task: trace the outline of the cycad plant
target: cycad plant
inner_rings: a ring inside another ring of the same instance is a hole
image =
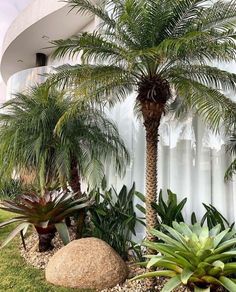
[[[0,160],[1,172],[3,176],[10,176],[14,173],[20,173],[22,169],[34,170],[39,178],[42,192],[48,189],[50,184],[58,182],[64,190],[69,184],[75,193],[80,193],[80,178],[85,177],[88,179],[93,176],[98,180],[104,176],[103,169],[104,164],[109,158],[109,164],[112,160],[117,170],[122,173],[129,158],[127,151],[115,125],[107,119],[98,110],[86,107],[77,107],[75,114],[63,122],[59,130],[56,129],[57,125],[62,117],[73,104],[70,98],[65,95],[64,92],[60,92],[51,87],[46,83],[33,88],[26,94],[21,93],[17,94],[14,98],[4,104],[4,113],[0,113]]]
[[[92,33],[83,33],[66,40],[58,40],[52,43],[55,48],[54,57],[62,58],[68,55],[72,58],[81,55],[82,63],[74,66],[64,65],[58,68],[56,73],[51,76],[51,81],[56,82],[63,87],[67,85],[72,89],[79,99],[92,100],[111,105],[123,100],[134,90],[136,97],[136,105],[142,114],[146,135],[146,218],[148,229],[156,226],[156,213],[151,204],[156,201],[157,193],[157,153],[158,131],[161,118],[167,110],[167,105],[175,100],[179,113],[191,110],[201,115],[208,124],[214,129],[218,128],[227,115],[228,121],[235,119],[236,105],[221,92],[225,89],[235,90],[236,75],[220,69],[213,65],[219,62],[230,62],[236,59],[235,29],[236,9],[236,0],[226,1],[182,0],[105,0],[94,2],[87,0],[67,0],[71,7],[80,13],[95,16],[100,19],[99,27]],[[147,239],[154,239],[150,232]]]
[[[236,248],[235,250],[236,242],[235,231],[228,230],[220,231],[222,226],[218,225],[209,230],[208,227],[203,227],[198,224],[190,226],[184,223],[173,222],[173,228],[163,224],[163,226],[168,234],[155,230],[151,231],[153,235],[161,239],[163,243],[144,242],[146,246],[157,251],[158,255],[150,255],[150,260],[147,265],[149,267],[154,266],[159,268],[157,271],[151,272],[135,277],[134,279],[163,276],[171,278],[162,289],[163,292],[171,292],[177,287],[182,284],[197,292],[204,291],[216,291],[217,287],[221,286],[225,287],[227,291],[236,292]]]

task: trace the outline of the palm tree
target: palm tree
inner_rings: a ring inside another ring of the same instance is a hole
[[[114,164],[118,172],[122,174],[126,164],[129,160],[129,156],[123,142],[120,137],[117,128],[97,110],[83,106],[76,106],[76,113],[66,119],[58,131],[56,127],[61,118],[73,104],[70,98],[66,96],[64,92],[60,92],[46,83],[30,89],[27,94],[19,93],[14,98],[3,105],[4,113],[0,113],[0,167],[2,176],[12,176],[12,172],[19,173],[23,169],[36,171],[36,175],[39,179],[42,192],[44,192],[52,183],[59,182],[64,189],[68,183],[74,192],[81,193],[80,184],[80,177],[85,177],[88,179],[96,178],[98,182],[101,181],[104,175],[104,162],[114,160]]]
[[[63,58],[67,55],[71,57],[81,56],[81,64],[73,65],[62,65],[51,77],[51,82],[55,82],[60,86],[67,86],[73,91],[78,100],[96,101],[102,104],[112,105],[123,100],[132,92],[136,91],[136,106],[141,112],[146,133],[146,221],[148,229],[156,227],[156,213],[151,204],[157,200],[157,154],[158,130],[161,119],[173,101],[178,105],[178,113],[186,112],[190,110],[200,115],[213,130],[219,129],[226,116],[229,121],[234,119],[236,111],[236,105],[222,93],[224,89],[236,91],[236,75],[220,69],[214,65],[218,62],[230,62],[236,59],[235,31],[236,9],[236,1],[176,0],[107,0],[99,1],[95,4],[87,0],[69,0],[68,4],[79,13],[96,16],[101,20],[98,28],[92,33],[83,33],[66,40],[58,40],[53,42],[55,58]],[[154,240],[153,236],[148,232],[148,240]]]

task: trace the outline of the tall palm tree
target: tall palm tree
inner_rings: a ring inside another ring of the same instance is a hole
[[[80,177],[95,178],[101,180],[104,175],[104,170],[103,166],[106,161],[114,160],[114,165],[119,173],[123,172],[126,164],[130,158],[124,145],[114,124],[104,117],[98,110],[86,107],[80,107],[76,106],[76,113],[66,119],[58,131],[56,127],[61,118],[73,104],[70,98],[65,95],[64,92],[60,92],[46,83],[33,88],[26,94],[20,93],[3,105],[4,113],[0,113],[0,167],[2,176],[11,176],[14,170],[17,174],[23,169],[36,171],[37,177],[39,177],[40,185],[43,192],[52,182],[59,182],[64,188],[68,183],[75,192],[81,193],[80,186]]]
[[[88,0],[68,0],[69,5],[79,13],[97,16],[101,21],[95,32],[83,33],[66,40],[58,40],[53,42],[55,58],[64,58],[67,54],[70,58],[81,56],[81,64],[73,65],[62,65],[51,77],[51,81],[56,82],[61,86],[68,86],[77,95],[77,99],[92,100],[111,105],[123,100],[132,92],[136,92],[136,105],[142,114],[146,135],[146,221],[148,229],[156,227],[156,214],[150,203],[157,201],[157,154],[158,130],[161,118],[168,109],[168,105],[175,101],[178,105],[178,113],[185,112],[191,110],[200,115],[214,130],[219,129],[226,116],[229,121],[234,119],[236,111],[236,105],[222,93],[224,89],[236,91],[236,75],[220,69],[213,65],[219,62],[230,62],[236,59],[235,31],[236,9],[236,1],[176,0],[105,0],[93,2]],[[155,240],[148,232],[148,240]]]

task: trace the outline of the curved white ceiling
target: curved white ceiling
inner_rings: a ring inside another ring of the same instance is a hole
[[[45,0],[34,0],[14,21],[8,30],[4,40],[0,71],[4,80],[6,83],[10,76],[19,71],[36,66],[35,65],[35,54],[38,52],[50,54],[51,49],[44,49],[50,46],[49,41],[62,38],[66,38],[74,34],[75,34],[90,22],[91,22],[91,17],[79,15],[74,12],[68,13],[70,9],[66,3],[56,0],[47,0],[47,5],[45,5]]]

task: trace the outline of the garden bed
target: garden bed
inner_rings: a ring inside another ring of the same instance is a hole
[[[30,236],[26,238],[26,251],[21,244],[20,250],[21,256],[25,259],[27,263],[33,266],[38,269],[44,270],[46,268],[47,264],[50,259],[59,249],[63,247],[63,243],[57,234],[53,240],[54,249],[50,251],[42,253],[38,252],[38,239],[37,235],[34,231]],[[128,280],[124,283],[122,285],[118,285],[110,289],[105,289],[100,292],[114,292],[118,291],[133,292],[147,292],[146,280],[130,281],[129,279],[137,275],[144,273],[145,269],[141,268],[136,264],[131,262],[127,262],[128,270],[129,268],[129,273]],[[168,279],[162,278],[158,278],[156,289],[156,291],[161,291],[162,288],[167,280]],[[187,292],[191,290],[184,287],[181,287],[173,291]],[[69,231],[70,233],[70,238],[73,239],[75,238],[75,234],[72,226]]]
[[[1,251],[0,258],[1,265],[0,266],[0,291],[7,291],[16,292],[20,291],[51,292],[55,291],[62,292],[82,291],[77,289],[70,289],[58,287],[46,283],[44,276],[44,270],[49,260],[56,251],[60,249],[63,245],[58,236],[54,239],[53,243],[55,247],[51,252],[39,253],[37,250],[38,239],[37,234],[33,232],[26,240],[27,251],[24,250],[22,245],[19,240],[16,240]],[[147,292],[145,280],[132,282],[128,280],[122,285],[118,285],[113,288],[104,290],[101,292],[114,292],[118,291],[133,292]],[[136,275],[142,273],[144,270],[132,263],[128,263],[129,271],[129,279]],[[167,280],[164,278],[158,278],[158,284],[156,287],[156,291],[160,291]],[[9,231],[9,227],[0,231],[0,241],[2,241],[7,235]],[[0,222],[10,217],[8,213],[0,211]],[[187,292],[190,291],[184,287],[179,288],[174,291]],[[71,240],[74,238],[74,233],[72,228],[70,231]],[[82,290],[85,292],[89,290]],[[20,246],[20,252],[18,251]],[[222,292],[222,289],[218,290]]]

